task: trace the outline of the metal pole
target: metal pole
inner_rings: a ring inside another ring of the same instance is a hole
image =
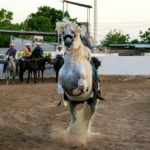
[[[97,31],[96,33],[97,27],[97,0],[94,0],[94,38],[97,39]]]
[[[62,19],[63,21],[64,15],[64,0],[62,2],[62,11],[63,9]]]

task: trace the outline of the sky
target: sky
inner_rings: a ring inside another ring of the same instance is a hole
[[[150,29],[150,0],[97,0],[98,17],[97,29],[96,27],[97,35],[97,41],[101,41],[110,30],[118,29],[119,31],[120,29],[123,34],[129,34],[131,38],[131,40],[137,38],[139,38],[139,31],[146,31],[149,27]],[[29,14],[37,11],[38,7],[43,6],[48,6],[53,7],[57,9],[61,9],[62,11],[62,0],[0,0],[0,9],[3,8],[9,11],[13,11],[13,23],[21,22],[25,20]],[[85,8],[69,4],[68,7],[69,14],[70,14],[72,18],[73,18],[77,17],[78,21],[81,22],[86,22],[87,20],[87,9]],[[69,0],[76,2],[89,5],[94,6],[94,0]],[[93,7],[90,11],[91,36],[92,35],[93,35],[94,30],[93,25],[93,19],[94,11]],[[68,5],[65,5],[65,11],[67,6]]]

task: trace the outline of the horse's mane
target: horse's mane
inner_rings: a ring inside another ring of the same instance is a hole
[[[62,32],[66,27],[74,28],[76,25],[76,23],[69,20],[70,19],[64,18],[63,21],[60,21],[56,22],[56,26],[55,30],[58,32]]]
[[[81,28],[79,27],[75,27],[74,31],[76,36],[75,37],[71,48],[72,54],[72,56],[83,58],[85,58],[89,60],[91,59],[91,56],[90,49],[83,44],[80,37],[81,32]]]

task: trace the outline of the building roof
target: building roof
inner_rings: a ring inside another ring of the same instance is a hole
[[[56,33],[52,32],[45,32],[31,31],[23,31],[9,30],[0,30],[0,33],[4,33],[12,35],[14,34],[27,35],[36,35],[49,36],[56,36]]]
[[[92,6],[84,4],[73,2],[65,0],[64,1],[64,2],[69,3],[75,5],[82,6],[80,7],[92,8]]]
[[[149,49],[150,48],[150,44],[111,44],[108,46],[113,47],[128,47],[141,48],[148,48]]]

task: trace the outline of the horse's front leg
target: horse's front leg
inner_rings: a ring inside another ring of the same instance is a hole
[[[34,70],[34,83],[37,83],[37,72],[38,71]]]
[[[5,77],[6,79],[6,83],[8,86],[9,82],[9,78],[10,74],[9,76],[9,71],[6,71]]]
[[[86,77],[84,73],[82,72],[80,75],[80,77],[78,81],[78,87],[77,88],[73,90],[73,95],[78,95],[83,92],[83,93],[87,91],[87,86],[88,88],[87,84]]]

